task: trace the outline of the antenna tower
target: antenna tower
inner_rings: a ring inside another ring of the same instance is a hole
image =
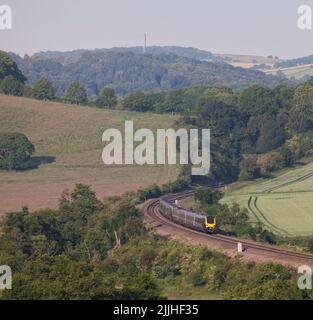
[[[144,37],[143,52],[144,53],[146,53],[147,45],[146,47],[147,43],[147,35],[145,32]]]

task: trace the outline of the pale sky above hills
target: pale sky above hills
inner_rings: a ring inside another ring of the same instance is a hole
[[[97,48],[108,48],[116,46],[135,46],[142,45],[144,32],[148,33],[148,45],[167,45],[190,46],[218,53],[252,54],[259,55],[277,55],[282,58],[291,58],[313,54],[313,30],[307,31],[302,31],[297,28],[298,8],[300,4],[307,4],[313,8],[313,0],[154,0],[17,0],[1,0],[0,4],[6,4],[11,6],[13,11],[13,30],[0,31],[0,49],[17,53],[22,55],[26,53],[31,54],[38,51],[57,50],[65,51],[82,48],[90,49]]]

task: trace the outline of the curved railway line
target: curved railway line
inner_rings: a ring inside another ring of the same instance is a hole
[[[154,199],[148,201],[144,207],[144,211],[146,216],[155,223],[157,223],[157,228],[166,228],[170,235],[174,236],[178,234],[182,241],[184,236],[195,240],[195,243],[207,245],[209,248],[211,243],[214,243],[215,250],[218,246],[224,254],[235,256],[237,253],[237,246],[239,242],[242,244],[245,250],[242,255],[247,257],[248,260],[253,260],[257,262],[275,262],[296,267],[302,264],[313,266],[313,255],[282,248],[275,246],[237,238],[220,234],[207,234],[199,231],[193,230],[173,222],[164,217],[159,210],[159,199]],[[181,193],[170,195],[165,197],[166,201],[173,202],[176,200],[180,200],[185,199],[193,195],[195,191],[186,191]]]

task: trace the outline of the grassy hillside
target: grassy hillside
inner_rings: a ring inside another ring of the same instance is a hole
[[[124,120],[133,120],[135,128],[167,128],[173,125],[174,117],[167,115],[160,115],[110,110],[102,110],[94,108],[40,101],[26,98],[20,98],[0,95],[0,132],[17,131],[26,134],[36,147],[36,161],[44,162],[37,169],[21,172],[10,172],[0,171],[0,213],[20,209],[22,205],[28,205],[31,209],[35,209],[55,206],[64,188],[72,188],[75,183],[81,182],[92,186],[100,198],[108,195],[121,194],[129,190],[134,190],[155,182],[161,184],[176,177],[178,169],[173,166],[166,168],[162,166],[105,166],[100,158],[103,146],[101,139],[103,131],[108,128],[124,128]]]
[[[228,192],[222,202],[227,203],[235,202],[245,207],[249,210],[252,221],[259,221],[276,234],[283,236],[302,236],[313,235],[313,162],[306,165],[289,171],[281,175],[274,179],[260,180],[239,188],[234,188]]]

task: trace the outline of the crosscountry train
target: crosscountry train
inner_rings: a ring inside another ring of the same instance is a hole
[[[187,227],[193,229],[204,232],[211,233],[215,232],[217,225],[216,221],[216,217],[212,216],[208,216],[194,212],[190,211],[170,203],[164,199],[159,200],[160,205],[159,206],[161,214],[170,220],[176,223]]]

